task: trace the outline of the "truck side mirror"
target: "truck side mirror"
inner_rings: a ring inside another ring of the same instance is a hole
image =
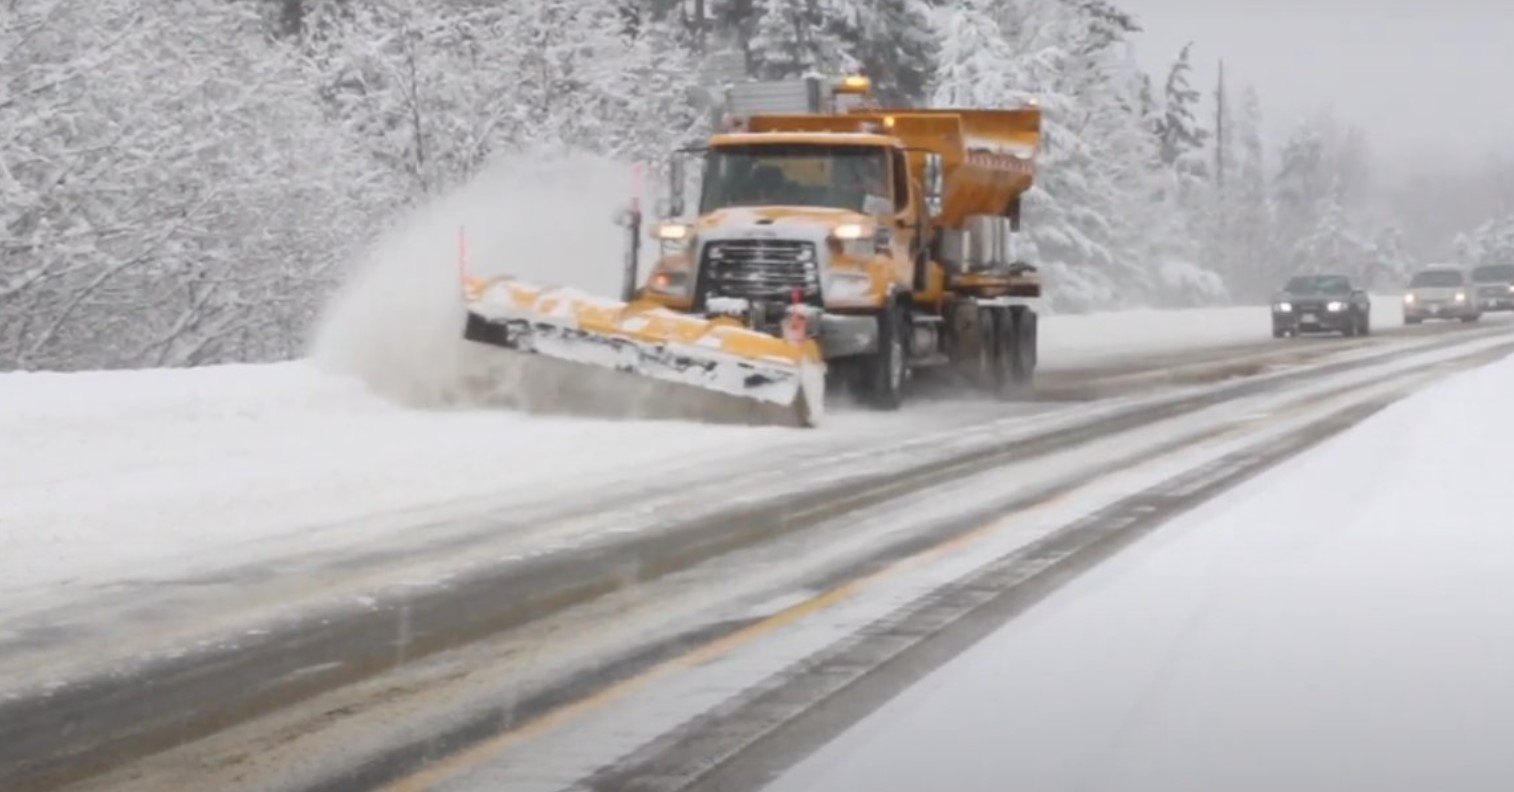
[[[942,159],[940,154],[936,152],[926,152],[925,157],[924,178],[925,200],[927,210],[932,218],[937,217],[943,212],[943,190],[944,179]]]
[[[639,229],[641,217],[641,214],[634,204],[629,203],[616,210],[613,216],[613,223],[620,227],[628,229]]]
[[[681,217],[685,211],[684,194],[684,187],[685,175],[684,162],[681,156],[675,155],[669,163],[669,189],[665,217]]]

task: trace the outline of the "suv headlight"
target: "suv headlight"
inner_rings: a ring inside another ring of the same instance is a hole
[[[1413,304],[1416,300],[1415,295],[1412,293],[1405,293],[1403,299],[1406,304]]]
[[[872,282],[867,273],[857,271],[833,270],[828,273],[825,281],[823,294],[825,299],[854,300],[865,298],[871,294],[872,288]]]
[[[1275,305],[1275,310],[1284,313],[1292,312],[1292,307],[1291,303],[1284,301],[1285,302],[1280,302]]]
[[[1346,309],[1345,303],[1338,301],[1332,301],[1327,304],[1327,311],[1332,312],[1340,312]]]
[[[1467,298],[1466,292],[1457,292],[1454,297],[1455,301],[1460,302],[1465,302]]]

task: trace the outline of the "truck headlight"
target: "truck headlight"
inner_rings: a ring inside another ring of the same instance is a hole
[[[868,297],[872,290],[872,280],[865,272],[847,271],[833,271],[828,272],[824,286],[824,295],[825,299],[854,300]]]
[[[1332,312],[1340,312],[1346,309],[1345,303],[1337,301],[1332,301],[1327,304],[1327,311]]]
[[[680,223],[663,223],[658,226],[655,232],[656,238],[665,241],[682,241],[687,239],[692,236],[692,229],[689,225]]]
[[[1404,302],[1407,304],[1413,304],[1416,300],[1414,293],[1406,293],[1403,298]]]
[[[684,296],[689,293],[691,282],[690,273],[685,271],[663,270],[654,273],[648,283],[650,290],[658,293],[675,296]]]
[[[1467,298],[1466,292],[1457,292],[1454,298],[1456,302],[1465,302]]]
[[[867,230],[862,224],[856,223],[846,223],[835,227],[832,232],[832,236],[838,240],[845,241],[856,240],[867,236]]]
[[[1275,310],[1282,313],[1287,313],[1292,311],[1292,305],[1288,302],[1280,302],[1275,305]]]

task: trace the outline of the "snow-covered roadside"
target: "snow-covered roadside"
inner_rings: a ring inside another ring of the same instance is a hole
[[[360,383],[296,363],[203,369],[69,374],[9,374],[0,376],[0,581],[0,590],[46,581],[63,582],[219,548],[233,556],[243,543],[295,536],[319,525],[478,497],[578,496],[589,483],[616,476],[647,476],[694,457],[720,457],[786,440],[788,430],[554,419],[502,411],[427,411],[399,408],[368,393]]]
[[[1435,385],[1162,530],[1066,588],[894,700],[791,771],[771,788],[908,790],[942,785],[961,790],[1033,789],[1142,790],[1502,790],[1514,787],[1514,765],[1507,757],[1514,692],[1506,671],[1514,662],[1514,499],[1504,461],[1514,436],[1505,406],[1514,386],[1514,358]]]

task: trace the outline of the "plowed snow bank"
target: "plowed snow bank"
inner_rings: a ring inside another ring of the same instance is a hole
[[[476,504],[579,497],[607,480],[636,480],[675,465],[764,447],[795,435],[796,431],[540,418],[504,411],[424,411],[399,408],[370,394],[359,382],[294,363],[181,370],[0,375],[0,595],[36,584],[149,578],[193,567],[212,549],[222,557],[213,562],[246,561],[254,553],[353,543],[386,530],[384,518],[406,510],[450,508],[476,512]]]

